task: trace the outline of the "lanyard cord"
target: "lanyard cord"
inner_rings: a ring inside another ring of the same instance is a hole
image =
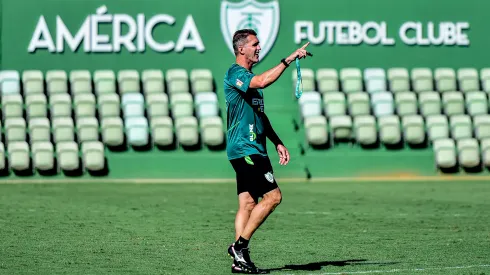
[[[295,94],[297,99],[299,99],[301,96],[303,92],[302,85],[302,80],[300,67],[300,63],[298,58],[296,58],[296,60],[297,78],[296,89]]]

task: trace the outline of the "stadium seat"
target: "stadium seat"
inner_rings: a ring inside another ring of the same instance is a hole
[[[323,116],[313,116],[305,118],[304,123],[305,132],[307,143],[314,145],[323,145],[327,143],[329,138],[327,126],[327,119]]]
[[[349,114],[354,117],[354,116],[363,115],[369,115],[370,113],[370,105],[369,96],[367,93],[363,92],[354,92],[347,94],[347,98],[348,104]]]
[[[198,118],[213,117],[218,116],[219,110],[218,102],[218,98],[216,94],[213,92],[207,92],[201,91],[201,92],[196,93],[194,102],[195,102],[196,115]]]
[[[91,141],[82,143],[81,148],[83,164],[84,168],[91,171],[99,171],[103,169],[105,165],[104,145],[98,141]]]
[[[13,70],[7,70],[3,71],[0,71],[0,89],[1,95],[20,94],[20,76],[18,72]]]
[[[26,111],[27,119],[29,119],[41,117],[47,117],[47,99],[45,95],[43,94],[30,94],[32,95],[28,95],[25,97],[26,105]]]
[[[169,114],[169,107],[168,98],[167,94],[161,93],[151,93],[146,95],[146,101],[148,117],[151,118],[162,116],[168,116]]]
[[[9,142],[8,144],[9,162],[11,168],[18,171],[23,171],[29,169],[30,165],[30,155],[29,146],[27,142],[23,141],[16,141],[14,142]]]
[[[450,125],[451,131],[451,135],[454,140],[464,139],[471,138],[473,132],[471,120],[470,116],[466,115],[454,115],[449,118]]]
[[[27,96],[35,94],[43,94],[44,92],[44,82],[43,73],[39,70],[25,70],[27,71],[23,71],[22,75],[23,91],[24,95]]]
[[[336,70],[335,69],[327,68],[321,68],[323,69],[318,69],[316,73],[316,78],[318,89],[319,92],[323,94],[326,93],[339,91],[339,85],[338,74]]]
[[[115,117],[119,117],[121,112],[120,109],[120,99],[118,94],[114,93],[109,93],[105,94],[102,94],[98,96],[98,110],[99,116],[102,120],[104,118]]]
[[[339,115],[344,115],[347,113],[346,98],[344,93],[340,92],[330,91],[332,92],[324,93],[323,96],[323,101],[324,111],[327,117],[329,117]]]
[[[380,117],[380,116],[393,115],[394,113],[393,94],[389,92],[375,92],[377,93],[371,94],[371,104],[373,108],[373,112],[375,116]]]
[[[59,117],[71,117],[72,115],[72,106],[71,97],[67,94],[54,94],[49,97],[50,113],[51,119]]]
[[[144,99],[143,94],[139,93],[127,93],[123,94],[121,99],[122,103],[123,113],[124,118],[137,117],[143,117],[144,115]]]
[[[10,118],[23,117],[24,110],[23,109],[23,99],[21,95],[22,94],[5,94],[7,95],[2,95],[1,100],[2,98],[2,104],[1,106],[3,118],[4,120]]]
[[[73,171],[78,169],[80,165],[79,150],[78,144],[73,141],[68,141],[64,142],[61,142],[56,145],[56,149],[58,168],[58,173],[60,169],[66,171]]]
[[[464,92],[475,91],[481,90],[480,89],[478,74],[478,71],[474,68],[461,68],[457,70],[457,77],[459,85],[460,90]]]
[[[456,74],[454,70],[450,68],[436,68],[434,74],[435,81],[437,90],[440,92],[455,91],[457,90],[456,81]]]
[[[92,78],[90,72],[87,70],[74,70],[70,72],[69,79],[70,83],[71,93],[74,96],[79,94],[92,93]]]
[[[85,118],[80,118],[76,120],[78,142],[81,143],[89,141],[98,141],[99,139],[99,125],[98,120],[94,117],[83,117]]]
[[[8,144],[7,145],[11,142],[20,141],[26,141],[26,123],[24,119],[22,118],[9,118],[5,120],[5,134],[6,140]]]
[[[488,104],[487,97],[485,93],[480,91],[470,91],[472,92],[467,92],[465,95],[465,103],[467,111],[468,114],[472,116],[478,115],[487,114],[489,109]]]
[[[405,68],[392,68],[388,69],[388,78],[390,91],[394,93],[409,91],[410,91],[410,82],[408,70]]]
[[[400,92],[395,93],[395,98],[396,112],[399,116],[412,115],[417,114],[417,101],[416,94],[411,92],[404,92],[400,91]]]
[[[54,118],[52,121],[53,137],[54,142],[57,144],[61,142],[70,142],[75,140],[75,136],[74,123],[71,117],[57,117],[59,118]]]
[[[343,116],[338,116],[330,117],[329,119],[329,123],[331,131],[331,135],[334,140],[350,140],[352,137],[352,119],[351,117],[346,115],[341,115]]]
[[[110,93],[116,93],[116,86],[115,82],[116,78],[115,73],[111,70],[97,70],[94,72],[93,79],[94,83],[95,91],[98,96],[103,94]]]
[[[157,93],[158,94],[162,94],[165,92],[164,77],[163,73],[161,70],[157,69],[147,69],[149,70],[144,70],[141,75],[143,87],[143,91],[145,95]]]
[[[193,69],[190,73],[191,85],[192,93],[195,94],[202,92],[211,92],[214,90],[213,87],[213,79],[211,71],[208,69]]]
[[[426,92],[421,92],[418,97],[419,99],[418,101],[421,115],[425,117],[432,115],[441,114],[442,105],[441,103],[441,99],[439,93],[430,91]]]
[[[485,167],[490,168],[490,139],[487,138],[480,141],[481,155],[482,162]],[[0,149],[1,151],[1,146]],[[1,162],[1,158],[0,160]]]
[[[94,94],[88,93],[84,93],[86,94],[79,94],[75,95],[74,100],[74,104],[75,116],[78,120],[78,118],[89,117],[95,117],[96,111],[96,100]]]
[[[315,91],[307,91],[309,92],[304,92],[302,96],[300,97],[298,101],[300,105],[301,116],[304,118],[312,116],[318,116],[322,114],[322,102],[320,93],[319,93]]]
[[[166,78],[168,90],[168,93],[172,95],[174,94],[181,93],[189,93],[189,80],[188,75],[186,70],[182,69],[169,69],[166,73]]]
[[[344,68],[340,70],[340,78],[342,86],[342,90],[346,93],[358,92],[363,91],[362,74],[360,69],[356,68]]]
[[[42,142],[46,141],[47,142],[51,140],[51,134],[50,121],[46,118],[33,118],[28,121],[29,136],[30,142],[31,145],[36,142]]]
[[[384,144],[389,145],[393,145],[397,144],[401,142],[401,138],[400,121],[398,117],[394,115],[390,116],[385,116],[377,118],[378,120],[379,131],[380,141]]]
[[[444,139],[449,138],[449,125],[447,117],[444,115],[433,115],[426,117],[426,124],[428,136],[429,140],[432,142],[439,139]]]
[[[167,146],[172,145],[174,141],[173,120],[168,116],[160,116],[151,118],[151,127],[152,139],[153,143],[159,146]]]
[[[126,134],[129,144],[133,146],[145,146],[149,143],[148,130],[148,120],[144,117],[130,117],[125,119],[124,123],[125,123]]]
[[[470,138],[455,141],[457,144],[458,158],[460,166],[467,168],[473,168],[480,165],[480,151],[477,139]]]
[[[177,139],[180,144],[186,146],[192,146],[197,145],[199,140],[198,129],[198,123],[196,117],[180,117],[176,118],[175,122]]]
[[[451,116],[465,113],[465,109],[463,95],[461,92],[451,91],[453,92],[449,91],[442,94],[442,100],[444,112],[446,115]]]
[[[302,86],[303,91],[306,92],[315,91],[315,77],[314,72],[312,69],[308,68],[301,68]],[[296,88],[297,82],[297,70],[292,70],[292,74],[293,92]]]
[[[411,74],[412,86],[414,91],[420,93],[418,92],[433,91],[434,89],[433,82],[433,78],[432,71],[428,68],[416,68],[412,69]]]
[[[484,114],[486,115],[480,115],[473,117],[473,128],[475,135],[475,137],[479,140],[490,139],[490,115]]]
[[[364,71],[364,79],[366,86],[366,91],[370,93],[373,93],[387,91],[386,80],[386,75],[384,69],[380,68],[366,68]]]
[[[225,138],[223,130],[223,123],[220,117],[214,116],[216,117],[202,117],[200,120],[200,127],[202,139],[203,143],[209,146],[217,146],[223,144]]]
[[[190,93],[177,93],[170,95],[170,101],[172,117],[175,119],[177,118],[191,116],[193,115],[193,110],[194,108],[192,96]]]
[[[124,142],[124,128],[122,119],[119,117],[106,117],[101,120],[101,124],[102,138],[103,143],[109,146],[121,146]]]
[[[0,143],[0,171],[2,171],[6,169],[6,160],[5,147],[3,143],[1,141]]]
[[[482,70],[481,68],[480,76],[481,84],[483,89],[486,93],[490,93],[490,68],[483,68]]]
[[[68,93],[67,77],[67,73],[65,71],[61,70],[50,70],[46,72],[46,82],[48,95],[52,95],[61,93],[64,94]]]
[[[364,145],[371,145],[377,143],[377,132],[376,121],[374,116],[358,116],[354,118],[354,129],[356,140],[359,144]]]
[[[119,93],[124,96],[125,94],[132,93],[140,93],[140,79],[138,71],[134,70],[122,70],[118,72],[117,79],[118,83]]]
[[[35,169],[43,171],[50,170],[55,168],[54,157],[54,148],[52,143],[48,141],[43,141],[39,142],[36,142],[31,145],[33,165]]]
[[[402,124],[404,136],[405,141],[409,144],[418,145],[424,143],[425,139],[425,132],[424,121],[421,115],[411,115],[402,117]]]
[[[456,166],[457,160],[456,152],[456,148],[454,140],[447,138],[449,139],[439,139],[434,141],[433,146],[434,151],[435,155],[435,160],[437,167],[442,168],[451,168]]]

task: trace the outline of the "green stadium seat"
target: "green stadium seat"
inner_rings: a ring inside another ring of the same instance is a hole
[[[457,140],[471,138],[473,135],[473,130],[470,116],[466,115],[454,115],[449,118],[449,119],[451,131],[451,135],[453,139],[457,141]]]
[[[362,74],[360,69],[356,68],[344,68],[340,70],[340,78],[342,86],[342,90],[346,93],[358,92],[363,91]]]
[[[120,99],[118,94],[114,93],[106,93],[108,94],[103,94],[99,95],[97,99],[98,101],[98,109],[99,117],[103,119],[105,118],[114,117],[119,117],[121,113],[120,108]]]
[[[480,89],[478,74],[478,71],[474,68],[461,68],[457,70],[457,77],[459,85],[460,90],[464,92],[475,91],[481,90]]]
[[[48,95],[52,95],[62,93],[60,94],[64,94],[68,93],[67,77],[67,73],[65,71],[61,70],[50,70],[46,72],[46,82]]]
[[[480,141],[481,157],[483,165],[488,168],[490,167],[490,139],[487,138]],[[1,147],[0,149],[1,151]]]
[[[152,117],[151,122],[151,127],[152,139],[153,143],[159,146],[167,146],[171,145],[174,141],[173,120],[168,116],[159,116],[155,117]]]
[[[179,93],[189,93],[189,79],[187,71],[183,69],[169,69],[166,73],[166,77],[168,92],[171,95]]]
[[[122,119],[119,117],[106,117],[101,120],[101,124],[102,138],[103,143],[109,146],[121,146],[124,142],[124,127]]]
[[[101,171],[105,166],[105,162],[104,145],[99,141],[91,141],[82,143],[81,148],[83,164],[84,168],[91,171]]]
[[[172,116],[174,119],[182,117],[192,116],[193,114],[194,107],[192,95],[189,93],[176,93],[170,95],[170,101]]]
[[[57,117],[59,118],[54,118],[52,121],[53,139],[56,144],[63,142],[71,142],[75,140],[75,132],[74,123],[71,117]]]
[[[305,118],[304,123],[305,133],[307,142],[312,145],[323,145],[327,143],[329,138],[327,126],[327,120],[325,116],[313,116]]]
[[[181,145],[188,146],[192,146],[197,145],[199,140],[198,129],[198,123],[195,117],[190,116],[188,117],[179,117],[175,119],[176,132],[176,136],[178,141]]]
[[[339,83],[338,74],[336,70],[331,68],[322,68],[317,70],[316,74],[316,78],[318,89],[319,92],[323,94],[325,93],[332,92],[336,92],[340,90]],[[296,80],[293,80],[293,84],[294,82]]]
[[[71,117],[72,115],[72,104],[71,97],[67,94],[54,94],[49,97],[50,113],[51,119],[59,117]]]
[[[0,144],[0,171],[2,171],[6,169],[6,157],[4,144],[1,141]]]
[[[402,117],[402,123],[404,138],[407,144],[419,145],[425,142],[425,127],[423,117],[419,115],[411,115]]]
[[[160,94],[164,93],[165,91],[164,78],[163,72],[161,70],[155,69],[148,69],[143,71],[141,75],[143,87],[143,91],[146,95],[155,93]]]
[[[87,70],[72,70],[69,75],[70,85],[72,95],[84,94],[87,93],[92,93],[92,78],[90,72]]]
[[[467,168],[473,168],[480,165],[480,151],[477,139],[470,138],[455,141],[457,142],[458,159],[460,166]]]
[[[31,145],[36,142],[49,141],[51,140],[51,134],[50,121],[46,118],[33,118],[28,121],[28,127],[29,131],[30,143]]]
[[[212,72],[208,69],[193,69],[190,74],[192,93],[195,94],[202,92],[209,92],[213,91],[213,81]]]
[[[300,107],[301,116],[304,118],[312,116],[318,116],[322,114],[322,105],[321,94],[315,91],[306,91],[308,92],[304,92],[302,96],[298,100]]]
[[[467,111],[468,114],[472,116],[484,114],[488,114],[488,104],[487,97],[485,93],[480,91],[470,91],[472,92],[467,92],[465,95],[465,103]]]
[[[383,116],[389,115],[393,115],[395,109],[393,101],[393,94],[389,92],[382,92],[380,91],[375,93],[371,94],[371,103],[374,115],[378,117]]]
[[[218,116],[219,112],[219,106],[218,99],[217,95],[213,92],[199,92],[199,93],[195,95],[195,101],[194,99],[195,104],[196,114],[197,118],[214,117]]]
[[[86,117],[84,118],[80,118],[76,120],[76,124],[77,132],[78,142],[81,143],[89,141],[98,141],[99,139],[99,125],[98,120],[94,117]]]
[[[354,130],[357,143],[364,145],[374,145],[377,141],[377,130],[375,117],[370,115],[365,116],[358,116],[354,118]]]
[[[23,91],[25,96],[27,96],[35,94],[43,94],[44,92],[44,80],[43,73],[39,70],[25,70],[27,71],[23,71],[22,75]]]
[[[214,116],[216,117],[204,117],[200,118],[199,125],[200,123],[200,129],[202,140],[206,145],[211,146],[217,146],[223,144],[225,139],[223,129],[223,123],[220,117]]]
[[[441,114],[437,115],[431,115],[426,117],[426,124],[428,137],[431,142],[433,142],[436,140],[441,139],[445,139],[449,138],[449,127],[448,118],[444,115],[439,115]]]
[[[161,93],[149,93],[151,94],[146,94],[146,98],[147,112],[149,118],[151,118],[163,116],[168,116],[169,114],[169,107],[168,98],[167,94]]]
[[[409,91],[410,91],[410,82],[408,70],[405,68],[392,68],[388,69],[388,79],[390,91],[394,93]]]
[[[369,96],[367,93],[363,92],[352,92],[348,94],[347,93],[347,98],[349,113],[352,116],[365,115],[369,115],[370,113],[370,103]]]
[[[394,94],[396,99],[395,100],[396,112],[399,116],[412,115],[417,114],[417,98],[415,93],[411,92],[404,92],[400,91]]]
[[[441,102],[440,94],[436,92],[430,91],[426,91],[428,92],[421,92],[418,97],[418,101],[421,115],[425,117],[432,115],[441,114],[442,105]]]
[[[123,111],[123,115],[125,118],[134,117],[140,117],[144,116],[144,99],[143,94],[139,93],[125,93],[127,94],[123,94],[121,99]]]
[[[35,169],[43,171],[50,170],[55,168],[54,157],[54,148],[52,143],[48,141],[42,141],[38,142],[32,143],[31,147],[32,155],[33,165]]]
[[[94,73],[93,78],[95,89],[95,91],[98,96],[104,94],[109,93],[116,93],[116,83],[115,85],[116,78],[115,73],[111,70],[96,70]]]
[[[18,72],[13,70],[6,70],[4,71],[0,71],[0,89],[1,95],[18,94],[20,94],[20,76]]]
[[[8,94],[2,96],[2,103],[1,107],[4,120],[10,118],[23,117],[24,110],[23,109],[23,99],[21,95],[19,94]]]
[[[56,150],[58,165],[58,173],[60,169],[66,171],[72,171],[77,170],[80,166],[79,149],[77,143],[73,141],[68,141],[64,142],[61,142],[56,145]]]
[[[394,115],[390,116],[385,116],[377,118],[378,122],[379,134],[380,140],[383,144],[388,145],[394,145],[400,143],[402,137],[400,128],[400,121],[399,116]]]
[[[11,168],[18,171],[24,171],[30,168],[30,155],[29,146],[27,142],[23,141],[16,141],[14,142],[9,142],[8,144],[9,162]]]
[[[75,95],[73,102],[74,102],[75,117],[77,118],[90,117],[95,117],[96,113],[96,100],[94,94],[88,93],[84,94],[79,94]]]
[[[313,70],[309,68],[301,68],[302,86],[302,88],[304,92],[315,91],[315,75]],[[295,91],[297,83],[297,70],[292,70],[292,75],[293,91]]]
[[[490,139],[490,115],[486,114],[482,114],[484,115],[478,115],[473,117],[473,128],[475,135],[475,137],[479,140]]]
[[[437,167],[442,168],[450,168],[455,167],[457,163],[457,159],[455,141],[451,139],[447,138],[448,139],[439,139],[434,141],[433,146],[434,151],[435,155],[435,160]]]
[[[456,75],[455,71],[451,68],[436,68],[434,74],[435,81],[437,90],[440,92],[454,91],[457,90],[456,81]]]
[[[128,117],[130,118],[125,118],[124,122],[125,126],[127,139],[129,144],[133,146],[144,146],[148,145],[149,141],[148,132],[148,120],[144,117]]]
[[[25,141],[26,139],[26,123],[24,119],[22,118],[9,118],[5,120],[5,135],[7,143],[18,141]]]
[[[434,89],[433,80],[433,76],[432,71],[428,68],[413,68],[411,72],[411,76],[412,86],[414,91],[419,93],[420,92],[433,91]]]
[[[372,93],[387,91],[386,78],[386,74],[383,68],[366,68],[364,71],[364,80],[367,92]]]
[[[346,97],[344,93],[340,92],[331,91],[323,94],[323,101],[324,111],[327,117],[329,117],[339,115],[345,115],[347,114],[347,110]]]
[[[486,93],[490,93],[490,68],[482,68],[480,72],[480,76],[481,84],[483,89]]]
[[[43,94],[30,94],[32,95],[28,95],[25,97],[26,105],[26,114],[28,119],[43,117],[47,117],[47,99],[45,95]]]
[[[353,129],[352,120],[351,116],[343,115],[339,116],[329,117],[329,123],[331,131],[333,140],[349,140],[352,138],[353,134]]]
[[[119,92],[122,95],[129,93],[140,93],[140,79],[138,71],[134,70],[121,70],[120,72],[119,70],[117,77]]]
[[[447,116],[451,116],[465,113],[465,107],[463,95],[461,92],[453,91],[447,91],[449,92],[444,92],[442,95],[442,100],[444,112]]]

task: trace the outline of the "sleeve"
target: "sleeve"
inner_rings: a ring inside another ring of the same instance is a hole
[[[241,68],[236,70],[231,74],[230,74],[228,78],[228,82],[233,86],[239,90],[245,93],[246,93],[249,87],[252,78],[256,75],[249,71],[248,72],[245,68]]]

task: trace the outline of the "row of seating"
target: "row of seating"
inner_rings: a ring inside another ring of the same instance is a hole
[[[117,72],[117,78],[115,72],[111,70],[95,70],[92,75],[90,71],[86,70],[73,70],[68,73],[62,70],[48,70],[45,75],[39,70],[26,70],[22,72],[22,77],[18,71],[12,70],[8,70],[0,71],[0,95],[21,93],[21,89],[25,96],[33,94],[45,93],[45,90],[48,95],[62,93],[67,93],[70,91],[72,95],[75,95],[95,92],[96,95],[119,92],[121,95],[130,92],[142,92],[146,94],[166,92],[170,94],[181,93],[195,93],[214,91],[212,72],[208,69],[194,69],[190,71],[190,78],[188,72],[184,69],[179,68],[166,70],[165,76],[162,70],[156,69],[143,70],[141,74],[136,70],[121,70]]]
[[[482,166],[489,167],[490,169],[490,139],[486,139],[479,141],[472,138],[468,138],[455,141],[452,139],[442,139],[435,141],[433,147],[437,168],[450,169],[459,166],[470,169],[473,168],[478,168]]]
[[[377,144],[378,141],[386,145],[394,145],[399,144],[404,141],[408,144],[415,145],[421,145],[441,139],[451,138],[455,140],[474,138],[478,140],[482,140],[490,138],[490,115],[482,115],[473,117],[473,121],[469,115],[456,115],[449,118],[443,115],[434,115],[424,118],[419,115],[408,115],[401,118],[395,115],[379,117],[368,115],[358,116],[353,118],[346,115],[341,115],[328,118],[324,116],[313,116],[305,118],[304,125],[307,143],[315,146],[328,145],[332,145],[337,140],[345,140],[354,141],[359,144],[367,146]]]
[[[315,91],[304,92],[299,101],[301,115],[304,118],[323,114],[328,117],[348,114],[352,116],[365,115],[372,114],[378,117],[381,116],[397,114],[401,116],[419,114],[426,116],[438,114],[444,114],[449,116],[463,114],[468,114],[472,116],[489,113],[490,98],[483,91],[476,91],[465,93],[455,91],[442,93],[442,97],[439,93],[432,91],[428,91],[417,94],[410,92],[401,92],[394,94],[387,92],[380,92],[372,94],[361,92],[355,92],[346,94],[339,92],[331,92],[322,94]]]
[[[346,93],[365,91],[372,93],[383,91],[400,92],[411,91],[420,92],[436,90],[442,92],[459,90],[465,92],[479,90],[490,92],[490,68],[481,69],[480,74],[476,68],[460,68],[456,70],[449,68],[436,68],[434,71],[429,68],[414,68],[409,71],[407,68],[396,67],[385,70],[381,68],[367,68],[363,70],[356,68],[343,68],[338,71],[332,68],[322,68],[315,71],[308,68],[302,68],[301,72],[304,91],[311,91],[316,90],[322,93],[334,91],[342,91]],[[293,90],[295,88],[297,77],[297,70],[292,71]]]

